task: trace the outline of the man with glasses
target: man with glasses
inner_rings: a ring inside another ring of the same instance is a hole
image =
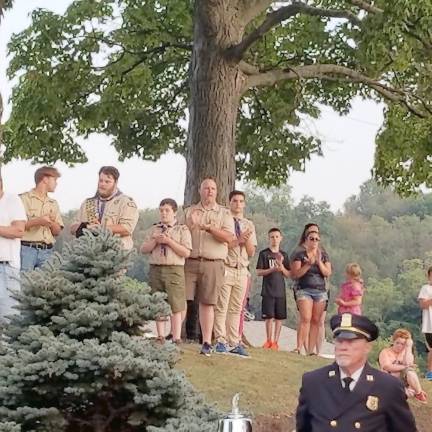
[[[346,314],[332,316],[330,323],[335,343],[335,363],[304,374],[300,391],[298,408],[296,414],[296,432],[348,431],[379,432],[417,432],[415,421],[407,402],[402,382],[394,376],[371,367],[367,360],[372,347],[372,343],[378,336],[378,327],[366,317],[344,313]]]
[[[24,207],[21,201],[17,195],[9,194],[5,194],[3,190],[3,182],[0,176],[0,320],[13,312],[13,307],[16,302],[11,296],[11,290],[19,290],[20,286],[19,281],[20,257],[20,238],[24,235],[26,220],[26,215]]]
[[[25,233],[21,241],[21,270],[26,271],[33,270],[41,266],[52,255],[55,239],[60,233],[64,226],[62,218],[58,204],[56,200],[48,196],[47,194],[55,191],[57,184],[57,180],[60,176],[59,171],[53,167],[45,166],[36,170],[34,175],[35,183],[35,188],[20,195],[22,201],[26,212],[27,218]]]

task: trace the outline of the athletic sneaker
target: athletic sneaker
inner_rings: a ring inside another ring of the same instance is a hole
[[[209,343],[205,342],[204,342],[201,349],[200,354],[210,357],[213,350],[213,348]]]
[[[255,315],[253,313],[246,309],[243,310],[244,318],[247,321],[251,321],[255,320]]]
[[[234,354],[247,357],[249,355],[243,346],[239,344],[240,345],[238,345],[229,351],[232,354]]]
[[[428,371],[425,375],[425,377],[428,381],[432,381],[432,371]]]
[[[422,391],[418,393],[413,396],[419,401],[423,403],[427,403],[427,396],[425,392],[423,391]]]
[[[263,348],[268,349],[270,349],[272,345],[272,341],[268,340],[263,344]]]
[[[228,350],[225,344],[221,342],[217,342],[215,348],[215,352],[220,354],[224,354],[228,352]]]

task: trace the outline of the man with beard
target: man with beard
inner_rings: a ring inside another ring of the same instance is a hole
[[[81,206],[75,223],[70,228],[72,234],[77,236],[81,235],[84,228],[90,229],[97,226],[101,226],[109,230],[114,234],[120,236],[123,244],[124,249],[132,249],[133,245],[132,235],[138,220],[139,215],[137,207],[133,199],[124,194],[118,189],[117,185],[120,173],[115,167],[109,166],[104,166],[99,171],[98,189],[96,195],[85,200]]]
[[[335,363],[304,374],[300,391],[299,400],[296,416],[296,432],[305,432],[341,431],[346,432],[359,430],[369,432],[417,432],[414,418],[407,403],[407,398],[401,381],[389,374],[371,367],[366,360],[372,346],[371,342],[378,337],[378,328],[367,317],[345,313],[331,317],[330,325],[335,339]]]
[[[55,191],[57,184],[57,180],[60,176],[59,171],[53,167],[45,166],[37,169],[34,175],[35,183],[35,188],[20,195],[22,201],[27,215],[27,221],[24,235],[21,241],[21,270],[26,271],[33,270],[39,267],[52,256],[55,239],[60,233],[64,226],[59,207],[56,200],[48,196],[48,193]]]

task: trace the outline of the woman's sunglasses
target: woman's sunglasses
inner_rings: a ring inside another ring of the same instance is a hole
[[[308,237],[309,242],[310,241],[319,242],[320,240],[320,238],[316,237]]]

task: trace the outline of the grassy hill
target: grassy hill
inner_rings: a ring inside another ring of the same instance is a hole
[[[250,414],[254,420],[254,432],[291,432],[294,428],[292,417],[297,405],[297,398],[303,372],[327,365],[331,360],[301,356],[285,352],[274,352],[257,348],[250,349],[251,358],[240,358],[229,355],[214,355],[209,358],[198,355],[199,346],[195,345],[183,345],[183,352],[177,368],[182,369],[197,389],[203,393],[209,402],[214,402],[221,411],[225,412],[230,410],[231,398],[235,393],[240,392],[240,409]],[[429,432],[432,415],[432,382],[422,381],[431,401],[426,406],[414,400],[410,400],[411,407],[416,417],[419,432]]]

